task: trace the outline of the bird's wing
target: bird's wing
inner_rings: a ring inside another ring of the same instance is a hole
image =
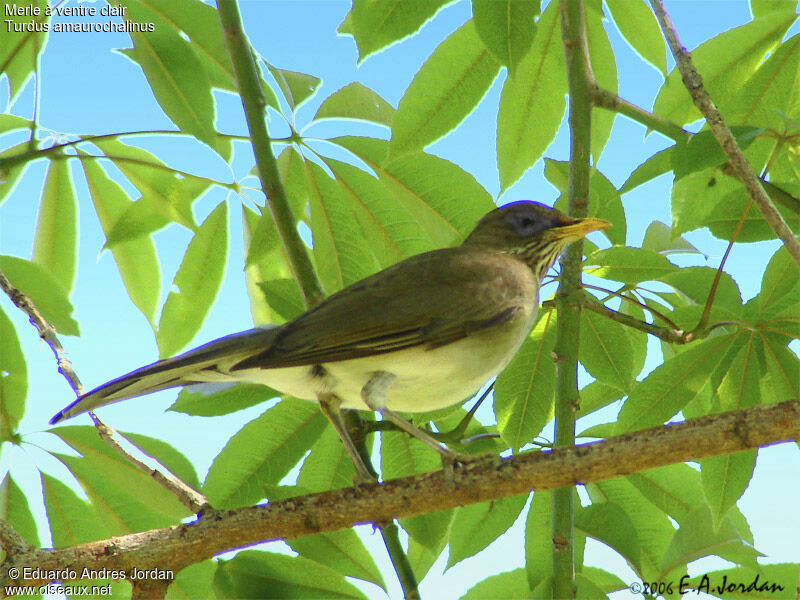
[[[524,306],[536,303],[537,286],[532,284],[532,274],[524,264],[514,258],[454,247],[417,255],[365,279],[331,296],[311,310],[281,328],[271,347],[233,366],[233,370],[255,368],[271,368],[317,364],[370,356],[418,346],[431,348],[447,344],[467,336],[472,332],[509,320]]]
[[[272,344],[278,330],[277,328],[256,328],[220,338],[175,357],[158,361],[140,368],[104,384],[83,395],[70,405],[55,415],[49,422],[53,424],[70,417],[117,401],[196,382],[186,376],[207,369],[216,371],[225,370],[227,366],[259,352]]]

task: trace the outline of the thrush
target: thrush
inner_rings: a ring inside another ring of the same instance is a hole
[[[464,458],[397,414],[426,412],[464,402],[510,362],[534,324],[539,304],[539,290],[542,278],[565,248],[590,232],[608,227],[609,222],[595,218],[575,219],[537,202],[517,201],[493,210],[482,218],[461,245],[415,255],[342,289],[291,321],[279,326],[252,329],[222,337],[175,357],[157,361],[108,382],[83,395],[52,418],[51,424],[117,401],[171,388],[206,382],[247,382],[267,385],[289,396],[316,401],[335,427],[362,481],[375,481],[350,437],[340,409],[373,410],[452,460]]]

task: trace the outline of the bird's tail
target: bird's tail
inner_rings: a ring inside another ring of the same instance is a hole
[[[106,383],[81,396],[74,402],[51,418],[50,424],[54,424],[81,413],[122,400],[170,388],[204,381],[198,375],[203,371],[207,371],[209,376],[214,373],[227,374],[231,366],[252,355],[267,350],[272,344],[279,328],[257,328],[233,334],[213,341],[175,357],[164,359],[140,368]]]

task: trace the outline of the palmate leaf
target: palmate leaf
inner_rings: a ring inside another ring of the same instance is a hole
[[[655,251],[665,255],[680,253],[702,253],[696,247],[687,241],[682,236],[673,237],[671,229],[669,226],[659,221],[652,221],[648,226],[642,244],[642,248]]]
[[[214,589],[220,598],[251,598],[262,597],[266,594],[276,598],[351,598],[360,599],[365,597],[358,589],[344,579],[343,575],[330,568],[303,557],[294,557],[267,552],[249,550],[238,553],[233,559],[219,561],[214,580]]]
[[[671,154],[673,146],[657,152],[638,165],[630,175],[620,189],[620,193],[624,194],[643,184],[671,171],[672,167]]]
[[[75,278],[77,259],[77,205],[70,172],[70,162],[66,160],[52,160],[49,164],[40,202],[33,248],[32,260],[46,269],[57,279],[67,293],[71,292]]]
[[[352,462],[335,430],[331,428],[326,428],[314,443],[309,454],[304,461],[297,479],[297,485],[313,492],[324,491],[352,486],[355,475],[355,470]],[[371,447],[372,436],[369,436],[366,443],[367,447]]]
[[[293,111],[311,97],[316,91],[321,83],[321,79],[309,74],[282,69],[276,67],[263,60],[268,70],[275,80],[290,108]],[[277,104],[274,108],[278,109]]]
[[[534,18],[540,13],[540,0],[472,0],[472,13],[476,31],[484,45],[501,64],[507,67],[510,76],[514,77],[519,63],[529,49],[534,38],[535,27]]]
[[[37,7],[40,15],[33,17],[21,14],[10,14],[4,10],[4,20],[12,23],[4,23],[3,42],[0,46],[0,72],[8,77],[9,93],[9,104],[13,103],[15,99],[38,64],[39,56],[45,47],[48,34],[38,31],[14,31],[14,25],[31,22],[42,23],[49,23],[50,17],[45,14],[45,9],[48,4],[46,0],[29,0],[17,3],[18,8]]]
[[[540,319],[511,362],[496,379],[494,395],[494,406],[499,432],[505,442],[515,451],[532,440],[552,418],[555,383],[555,366],[551,355],[555,339],[556,324],[555,311],[547,311]]]
[[[678,270],[676,266],[659,253],[641,248],[615,246],[610,248],[598,250],[587,257],[585,263],[587,267],[586,272],[595,276],[630,284],[659,279]]]
[[[460,597],[460,600],[483,600],[487,598],[492,598],[500,600],[506,599],[511,600],[527,597],[530,591],[528,584],[525,570],[521,567],[513,570],[490,576],[470,588],[465,594]]]
[[[520,178],[524,172],[538,160],[554,138],[563,117],[565,106],[566,81],[563,50],[561,42],[559,13],[557,4],[551,3],[540,18],[532,47],[520,63],[515,77],[507,79],[502,90],[498,115],[497,134],[497,156],[501,190],[505,190]]]
[[[575,528],[587,537],[593,538],[607,545],[623,556],[628,563],[636,568],[640,568],[639,557],[640,553],[637,532],[630,518],[622,508],[613,502],[596,502],[588,506],[577,508],[575,518]]]
[[[45,506],[46,511],[54,546],[59,547],[88,542],[108,537],[112,530],[107,527],[99,520],[95,510],[95,506],[79,497],[73,490],[61,481],[45,473],[41,473],[41,480]]]
[[[392,139],[390,151],[393,156],[421,149],[443,136],[456,127],[477,105],[486,93],[499,72],[500,65],[485,47],[481,44],[472,21],[468,21],[440,44],[427,59],[415,76],[400,102],[392,123]]]
[[[589,311],[581,311],[579,359],[590,374],[598,380],[627,392],[632,386],[634,374],[634,350],[629,336],[626,327],[599,314]]]
[[[257,502],[265,496],[265,486],[277,484],[303,456],[322,433],[327,421],[315,404],[292,398],[286,398],[247,424],[234,435],[214,460],[209,470],[202,490],[213,506],[222,508],[243,506]]]
[[[164,305],[156,335],[160,358],[170,357],[190,342],[202,325],[220,288],[225,271],[227,252],[227,204],[223,201],[213,210],[200,227],[189,244],[173,281],[172,289]]]

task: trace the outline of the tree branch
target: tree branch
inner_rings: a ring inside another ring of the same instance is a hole
[[[660,116],[645,110],[609,91],[596,86],[593,90],[593,101],[596,106],[624,115],[671,139],[678,141],[692,134],[678,125]]]
[[[237,87],[241,97],[258,171],[266,201],[287,254],[289,265],[303,294],[307,308],[319,302],[324,295],[310,261],[304,244],[300,238],[285,189],[280,179],[277,163],[272,151],[271,142],[265,123],[266,104],[251,47],[245,37],[237,0],[220,0],[216,3],[227,49],[232,61]]]
[[[0,287],[18,308],[24,312],[37,330],[41,339],[45,341],[55,355],[59,371],[66,379],[77,396],[83,395],[83,387],[70,362],[56,334],[56,330],[40,313],[31,299],[12,284],[0,270]],[[100,437],[134,466],[148,475],[160,485],[176,496],[181,502],[194,512],[208,508],[208,503],[204,496],[182,481],[162,465],[166,474],[150,467],[124,449],[115,437],[125,438],[113,429],[102,423],[94,414],[90,413]],[[142,450],[126,439],[125,441],[136,447],[144,454]]]
[[[703,84],[701,76],[694,67],[691,56],[681,44],[673,24],[661,0],[651,0],[651,4],[675,59],[683,81],[696,106],[704,117],[715,138],[725,154],[730,166],[749,194],[759,207],[765,220],[784,245],[797,264],[800,265],[800,243],[766,193],[759,179],[752,169]]]
[[[594,482],[653,468],[800,439],[800,399],[712,415],[614,437],[607,440],[547,451],[526,452],[502,460],[499,466],[494,458],[476,460],[459,468],[455,484],[440,471],[354,488],[346,488],[227,511],[211,511],[192,523],[125,535],[74,546],[52,549],[37,549],[17,552],[0,567],[0,586],[8,584],[34,586],[47,582],[40,580],[9,580],[8,568],[38,567],[42,570],[76,569],[102,569],[161,568],[175,571],[228,550],[272,540],[291,538],[466,505],[493,500],[534,490],[546,490]]]

